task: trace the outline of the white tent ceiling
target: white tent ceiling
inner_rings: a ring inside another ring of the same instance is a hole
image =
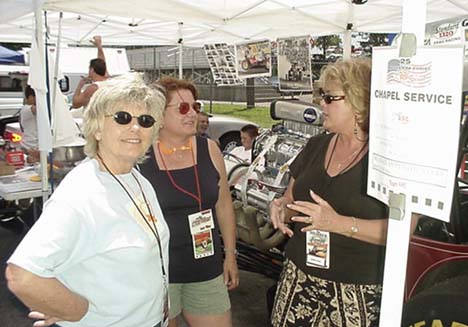
[[[181,37],[185,46],[199,46],[204,44],[224,42],[232,44],[250,40],[271,39],[309,34],[318,35],[343,32],[351,22],[354,31],[373,32],[397,32],[401,30],[402,5],[404,0],[369,0],[363,5],[353,5],[350,0],[150,0],[35,0],[43,3],[43,9],[48,11],[47,18],[52,43],[58,34],[58,12],[64,12],[62,38],[65,43],[87,43],[92,35],[102,35],[106,45],[175,45]],[[0,0],[0,42],[29,42],[34,25],[32,14],[23,15],[32,11],[34,0]],[[468,0],[427,0],[427,22],[464,15],[468,15]],[[181,30],[179,23],[183,23]]]

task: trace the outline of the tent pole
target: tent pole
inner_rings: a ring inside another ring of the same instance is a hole
[[[58,29],[58,35],[56,43],[55,64],[54,71],[54,75],[52,87],[52,108],[55,108],[55,102],[58,83],[59,57],[60,59],[60,48],[62,29],[62,24],[63,12],[60,12],[59,16]],[[55,110],[53,110],[53,114],[52,115],[54,123],[55,121]]]
[[[29,78],[30,79],[29,84],[36,90],[36,99],[38,127],[40,126],[41,122],[48,121],[48,118],[44,117],[40,119],[42,115],[48,115],[47,106],[47,84],[44,80],[44,76],[36,76],[36,71],[31,71]],[[42,11],[37,0],[35,3],[35,34],[34,36],[36,48],[35,55],[38,58],[30,58],[34,60],[34,65],[42,65],[42,69],[44,66],[45,52],[43,32],[43,28]],[[44,137],[44,135],[38,128],[39,145],[40,154],[41,184],[43,203],[48,200],[49,190],[47,170],[47,149],[48,145],[42,143],[48,143],[40,137]],[[41,67],[37,67],[40,71]],[[32,65],[33,60],[30,60]]]
[[[179,69],[179,79],[183,79],[183,38],[182,31],[183,23],[181,22],[178,23],[179,29],[179,41],[178,39],[179,47],[179,65],[178,63]]]

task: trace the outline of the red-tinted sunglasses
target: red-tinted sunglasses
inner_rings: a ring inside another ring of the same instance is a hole
[[[187,102],[180,102],[178,105],[179,113],[183,115],[187,114],[191,108],[197,113],[199,113],[201,108],[201,106],[199,102],[195,102],[191,105]],[[175,104],[173,105],[169,105],[172,106],[176,106]]]
[[[196,101],[191,105],[187,102],[183,101],[183,98],[178,89],[176,89],[174,90],[178,93],[177,94],[182,101],[178,105],[179,113],[183,115],[186,115],[190,110],[191,107],[197,114],[200,112],[201,108],[201,104],[197,101]]]

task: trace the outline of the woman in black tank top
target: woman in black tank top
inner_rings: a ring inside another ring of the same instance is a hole
[[[195,101],[197,97],[197,91],[192,83],[172,78],[163,78],[158,83],[166,89],[167,101],[163,122],[163,127],[147,161],[141,165],[141,172],[154,186],[166,221],[171,234],[169,246],[169,282],[171,306],[170,311],[170,327],[177,326],[177,317],[181,312],[191,327],[213,326],[229,327],[232,325],[229,299],[227,291],[238,286],[239,278],[236,257],[235,216],[228,187],[223,157],[216,143],[210,139],[194,136],[196,132],[197,114],[200,107]],[[224,251],[222,247],[219,231],[223,237]]]

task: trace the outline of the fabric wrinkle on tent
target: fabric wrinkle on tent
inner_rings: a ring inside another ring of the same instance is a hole
[[[12,50],[2,46],[0,46],[0,64],[24,64],[25,62],[24,55],[21,53],[17,51]]]
[[[62,43],[75,44],[88,44],[88,40],[94,35],[101,35],[106,45],[178,45],[181,31],[184,46],[201,46],[205,44],[220,43],[232,44],[263,39],[273,40],[279,37],[289,37],[309,34],[317,36],[338,33],[347,31],[388,33],[401,31],[403,0],[369,0],[363,5],[352,4],[350,0],[248,0],[230,1],[208,0],[134,0],[130,2],[122,0],[97,1],[91,0],[44,0],[42,9],[48,11],[49,41],[54,42],[58,35],[58,26],[59,12],[64,11],[62,25]],[[1,0],[0,5],[0,42],[29,42],[31,31],[35,28],[30,15],[23,16],[28,5],[28,0]],[[468,15],[468,0],[427,0],[427,22],[437,21],[442,19]],[[179,23],[183,23],[183,29],[179,30]],[[18,3],[11,9],[10,3]]]

